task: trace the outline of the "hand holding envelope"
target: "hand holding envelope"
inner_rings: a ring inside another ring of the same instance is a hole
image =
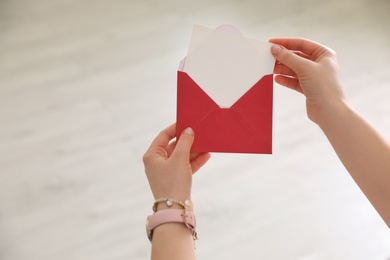
[[[249,153],[263,153],[268,154],[272,153],[272,115],[273,93],[273,70],[275,61],[270,52],[271,44],[242,36],[233,26],[225,26],[215,29],[211,29],[196,25],[194,27],[187,57],[182,61],[178,73],[177,98],[177,133],[181,133],[186,127],[193,127],[195,134],[195,140],[192,148],[192,152],[226,152]]]

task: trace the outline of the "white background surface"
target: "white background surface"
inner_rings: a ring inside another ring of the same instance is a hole
[[[145,235],[144,222],[151,209],[153,199],[143,172],[142,155],[160,130],[175,121],[176,73],[178,63],[186,53],[193,23],[213,27],[227,23],[235,25],[248,35],[265,40],[271,37],[286,36],[306,37],[329,46],[337,51],[342,69],[342,80],[350,101],[385,137],[390,138],[390,37],[388,32],[390,3],[386,0],[275,1],[217,0],[202,1],[40,0],[1,0],[0,5],[0,260],[46,260],[149,259],[150,245]],[[306,118],[304,97],[276,84],[274,94],[274,155],[213,154],[212,160],[195,175],[193,191],[200,239],[197,246],[198,259],[370,259],[386,259],[390,254],[390,234],[389,230],[342,166],[320,129]]]

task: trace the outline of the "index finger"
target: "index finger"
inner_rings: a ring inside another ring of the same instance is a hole
[[[159,149],[163,148],[165,150],[167,147],[170,141],[171,140],[175,137],[176,133],[176,123],[174,123],[160,132],[158,136],[155,138],[151,144],[149,149]]]
[[[311,56],[317,51],[320,49],[323,50],[328,50],[329,48],[314,41],[308,40],[309,39],[297,38],[273,38],[269,40],[269,42],[281,45],[290,50],[299,51],[310,56]]]

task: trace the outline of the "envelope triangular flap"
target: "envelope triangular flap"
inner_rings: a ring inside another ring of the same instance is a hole
[[[271,45],[268,43],[248,38],[238,34],[217,29],[211,29],[195,25],[194,28],[189,50],[184,67],[183,71],[187,72],[190,77],[221,107],[230,107],[260,79],[265,75],[272,74],[274,64],[274,60],[269,50]]]
[[[179,98],[177,100],[177,128],[180,133],[186,127],[190,127],[195,128],[196,126],[195,122],[200,122],[204,118],[211,112],[216,109],[220,109],[218,105],[199,87],[187,73],[178,70],[178,77],[177,94]]]
[[[192,148],[192,152],[225,152],[252,153],[272,153],[272,103],[273,87],[272,89],[273,76],[269,75],[265,76],[260,80],[230,108],[220,108],[191,78],[187,73],[178,71],[178,90],[177,111],[177,133],[181,133],[185,127],[189,126],[193,128],[196,134],[196,138]]]
[[[268,140],[269,145],[270,151],[272,147],[272,124],[273,94],[273,75],[266,75],[261,79],[246,93],[230,108],[237,110],[241,115],[256,131],[259,139]]]
[[[273,103],[272,99],[273,91],[273,75],[266,75],[260,80],[231,107],[226,109],[221,108],[213,109],[202,118],[194,128],[196,135],[196,139],[203,141],[194,143],[191,151],[202,152],[229,152],[233,151],[239,153],[255,153],[272,154],[272,109]]]
[[[258,136],[258,131],[253,126],[249,125],[247,120],[244,119],[237,109],[220,109],[213,111],[204,118],[199,125],[197,125],[194,129],[197,138],[202,140],[202,142],[194,142],[192,149],[193,152],[229,152],[233,151],[237,153],[261,153],[268,154],[272,153],[272,144],[270,140],[266,138],[253,138],[254,136]]]

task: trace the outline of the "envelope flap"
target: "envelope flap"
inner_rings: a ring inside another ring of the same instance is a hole
[[[272,109],[273,95],[273,74],[264,76],[247,91],[241,98],[237,100],[237,102],[233,104],[231,108],[243,109],[244,108],[248,110],[253,110],[253,104],[257,103],[258,104],[266,105]]]
[[[246,93],[231,107],[237,109],[240,113],[257,131],[261,136],[272,136],[272,120],[273,98],[273,75],[266,75],[260,80]]]
[[[194,142],[192,150],[198,152],[224,152],[233,150],[238,153],[272,153],[272,144],[269,138],[252,138],[258,136],[258,131],[242,117],[241,113],[236,109],[231,108],[227,109],[221,109],[214,110],[203,119],[194,129],[196,138],[202,140],[202,148],[198,147],[198,143]]]
[[[212,111],[220,107],[206,94],[188,74],[184,72],[178,71],[178,76],[177,93],[178,97],[177,104],[177,123],[179,124],[177,127],[178,131],[184,130],[184,127],[189,127],[187,126],[195,127],[194,122],[198,123],[208,114]]]

